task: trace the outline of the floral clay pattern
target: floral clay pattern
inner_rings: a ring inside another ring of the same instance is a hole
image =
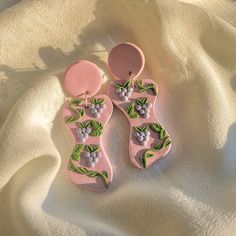
[[[154,108],[156,103],[158,89],[157,84],[153,81],[148,79],[142,80],[137,80],[133,82],[130,79],[125,81],[119,80],[113,84],[110,85],[108,90],[109,96],[112,100],[115,105],[125,114],[129,121],[130,125],[130,135],[129,148],[130,158],[135,167],[140,168],[146,168],[168,153],[171,147],[171,140],[167,132],[160,123],[156,120]],[[124,87],[128,85],[128,88],[131,88],[132,94],[126,99],[121,99],[119,91],[117,91],[117,84],[119,88],[120,87]]]
[[[104,95],[101,95],[91,98],[87,105],[84,99],[79,99],[75,98],[64,107],[63,112],[64,120],[74,140],[75,144],[68,165],[68,174],[74,183],[82,187],[92,191],[105,191],[109,186],[112,180],[113,176],[112,168],[110,162],[104,149],[101,140],[104,128],[111,116],[113,109],[112,103],[108,97]],[[96,108],[96,113],[92,111]],[[100,115],[93,115],[98,114]]]

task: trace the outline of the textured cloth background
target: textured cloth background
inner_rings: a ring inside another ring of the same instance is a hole
[[[236,235],[236,73],[236,1],[228,0],[187,0],[183,1],[155,0],[68,0],[14,1],[0,0],[0,183],[0,235],[54,235],[133,235],[137,236],[176,235]],[[132,167],[128,157],[128,122],[116,108],[105,132],[104,143],[114,169],[114,182],[107,193],[92,193],[81,189],[72,184],[65,173],[67,162],[73,145],[69,140],[60,116],[60,108],[66,96],[61,85],[65,68],[77,59],[87,59],[96,63],[104,72],[104,81],[102,92],[106,92],[107,86],[111,81],[106,69],[106,60],[109,51],[117,42],[128,41],[138,44],[143,50],[146,57],[146,69],[151,77],[159,83],[159,98],[156,110],[159,119],[169,132],[173,141],[173,148],[167,157],[149,169],[141,171]]]

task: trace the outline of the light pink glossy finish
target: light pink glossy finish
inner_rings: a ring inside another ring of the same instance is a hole
[[[85,97],[85,92],[87,92],[87,97],[91,97],[96,94],[99,90],[101,86],[102,82],[102,77],[99,68],[93,63],[89,61],[85,60],[81,60],[69,66],[65,73],[64,78],[64,87],[70,95],[76,97],[80,95],[80,97]]]
[[[114,84],[110,84],[108,91],[109,96],[112,100],[115,105],[124,113],[129,122],[130,126],[129,152],[131,161],[135,167],[140,168],[144,168],[142,163],[140,162],[140,158],[148,149],[153,148],[155,144],[160,143],[159,135],[150,129],[149,130],[151,133],[149,140],[146,146],[143,146],[139,144],[134,136],[135,131],[134,126],[146,126],[152,123],[158,123],[154,110],[157,98],[152,92],[148,93],[142,93],[138,92],[137,88],[135,87],[131,97],[128,102],[121,101],[117,93],[116,92],[116,88]],[[127,109],[128,105],[132,102],[139,98],[148,97],[148,102],[152,104],[152,108],[151,109],[149,119],[140,117],[136,119],[132,119],[128,116]],[[147,163],[147,167],[149,166],[168,153],[171,148],[171,144],[169,146],[160,151],[156,152],[151,152],[156,157],[148,159]],[[157,89],[157,84],[153,80],[145,79],[142,83],[151,83],[155,84]],[[123,81],[116,80],[117,83],[122,83]]]
[[[143,69],[144,68],[145,60],[143,53],[140,48],[133,44],[125,42],[117,45],[110,51],[108,59],[108,66],[113,76],[119,79],[126,80],[130,78],[130,72],[132,72],[132,78],[135,78],[139,76]]]
[[[104,149],[102,142],[102,136],[96,137],[89,136],[86,140],[84,144],[87,145],[95,145],[99,144],[100,150],[103,156],[99,158],[99,162],[93,167],[87,167],[86,157],[84,157],[82,151],[80,161],[73,161],[74,165],[81,167],[85,167],[89,170],[93,170],[101,172],[103,171],[107,171],[109,177],[108,178],[110,184],[113,178],[113,173],[111,164],[109,159]],[[68,169],[67,171],[69,176],[74,183],[79,186],[88,190],[101,192],[107,190],[101,178],[102,177],[91,178],[85,175],[77,174],[73,172]],[[85,109],[86,113],[81,119],[80,122],[87,122],[91,120],[95,120],[101,122],[104,128],[110,118],[113,111],[113,106],[111,100],[105,95],[99,95],[95,98],[103,98],[106,105],[106,107],[101,115],[99,119],[95,119],[89,109]],[[77,127],[74,123],[66,124],[68,129],[72,136],[74,140],[75,145],[79,143],[78,138],[76,132]],[[63,119],[73,114],[69,108],[68,103],[63,110]],[[80,106],[79,105],[77,109],[84,108],[84,104]],[[89,101],[88,105],[91,103]]]

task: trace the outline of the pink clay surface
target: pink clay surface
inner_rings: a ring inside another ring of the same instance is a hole
[[[86,147],[86,145],[99,145],[101,154],[103,155],[99,158],[99,162],[93,167],[88,167],[86,161],[86,157],[84,157],[82,151],[80,161],[73,161],[74,164],[79,167],[84,167],[90,170],[102,172],[107,170],[109,183],[111,183],[113,178],[113,173],[111,164],[109,159],[104,149],[102,142],[102,136],[97,137],[89,136],[84,143]],[[100,176],[95,178],[91,178],[85,175],[75,173],[68,169],[67,172],[72,181],[77,185],[83,188],[88,190],[101,192],[107,190]],[[99,119],[94,118],[92,113],[87,109],[85,109],[86,113],[80,120],[80,122],[87,122],[91,120],[95,120],[101,122],[104,128],[110,118],[113,111],[113,106],[111,100],[105,95],[97,95],[96,99],[104,98],[104,103],[106,107],[101,115]],[[76,132],[77,127],[75,123],[68,123],[66,125],[70,133],[73,138],[75,145],[79,143],[78,138]],[[66,104],[62,114],[64,120],[69,116],[73,114],[69,108],[69,104]],[[77,107],[80,108],[84,108],[84,104]],[[88,105],[92,103],[89,102]]]
[[[108,89],[108,93],[113,102],[125,115],[129,122],[130,128],[129,151],[130,159],[134,166],[138,168],[144,168],[142,163],[141,163],[139,158],[144,154],[144,152],[151,148],[153,148],[155,144],[159,143],[160,141],[158,134],[153,131],[149,128],[151,134],[148,142],[146,146],[141,146],[136,140],[134,136],[135,129],[133,128],[136,126],[144,126],[148,125],[152,123],[159,123],[156,118],[154,110],[157,98],[151,91],[143,93],[138,92],[136,87],[134,87],[134,91],[131,96],[127,102],[121,100],[116,92],[116,87],[112,82]],[[148,97],[148,103],[152,103],[152,107],[150,110],[150,114],[149,118],[144,118],[140,117],[135,119],[130,118],[127,112],[127,108],[129,104],[133,102],[139,98],[143,98]],[[169,146],[159,151],[151,152],[155,157],[148,159],[147,163],[147,167],[151,165],[159,159],[167,154],[171,148],[171,143]],[[142,83],[151,83],[155,84],[157,89],[155,81],[149,79],[145,79]],[[124,80],[117,80],[113,83],[124,83]]]
[[[64,75],[64,87],[67,91],[69,93],[73,96],[75,97],[79,96],[81,97],[85,97],[85,92],[87,92],[87,97],[91,97],[94,95],[98,92],[100,88],[102,83],[102,79],[100,71],[98,67],[93,63],[89,61],[85,60],[81,60],[77,62],[76,62],[68,67]]]
[[[130,129],[129,152],[131,161],[135,167],[140,168],[144,168],[143,164],[140,160],[140,157],[149,149],[160,143],[160,140],[158,134],[149,128],[151,134],[148,142],[146,146],[141,146],[136,140],[134,136],[135,132],[135,126],[139,126],[143,127],[148,125],[152,123],[159,123],[156,118],[154,110],[157,96],[150,92],[140,93],[136,87],[134,87],[134,91],[131,96],[127,102],[121,100],[116,92],[116,86],[113,84],[111,84],[108,89],[108,93],[114,104],[124,113],[128,120],[130,125]],[[110,51],[108,59],[108,67],[112,75],[118,79],[115,81],[122,84],[127,80],[132,78],[133,80],[137,78],[142,72],[144,68],[145,60],[144,54],[140,48],[132,43],[125,42],[117,45]],[[140,117],[135,119],[130,118],[127,112],[127,108],[129,104],[133,102],[139,98],[143,98],[148,97],[148,103],[151,103],[152,105],[149,118],[144,118]],[[158,151],[149,151],[156,157],[149,158],[147,161],[147,167],[152,164],[163,156],[165,156],[169,151],[172,145],[170,145]],[[144,84],[151,83],[157,86],[155,82],[146,78],[143,82]]]
[[[132,72],[132,77],[135,78],[139,76],[142,71],[144,67],[145,61],[144,55],[140,48],[133,44],[126,42],[125,43],[121,43],[112,48],[112,49],[109,54],[108,61],[108,67],[110,71],[116,78],[124,80],[129,80],[130,76],[129,72]]]

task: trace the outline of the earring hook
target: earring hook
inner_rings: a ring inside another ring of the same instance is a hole
[[[85,98],[85,108],[89,107],[87,106],[88,102],[88,99],[87,94],[90,92],[86,91],[76,96],[79,97],[85,95],[84,100]]]
[[[131,79],[132,85],[134,88],[134,83],[136,79],[135,77],[135,73],[131,71],[129,71],[129,78]]]

